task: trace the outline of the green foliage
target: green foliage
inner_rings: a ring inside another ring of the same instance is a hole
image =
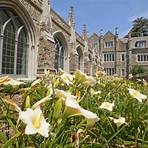
[[[78,78],[74,79],[70,85],[68,85],[61,79],[61,75],[52,76],[50,75],[43,77],[40,82],[33,86],[28,85],[28,88],[23,91],[18,91],[23,88],[21,88],[13,92],[16,94],[13,94],[12,89],[8,89],[0,94],[0,106],[1,104],[0,113],[0,147],[5,148],[9,147],[22,148],[30,147],[43,148],[69,148],[73,147],[90,148],[99,148],[108,147],[112,148],[117,147],[124,145],[128,147],[132,146],[143,147],[148,147],[148,103],[147,99],[140,102],[129,94],[128,88],[131,88],[137,90],[148,97],[148,84],[144,83],[135,82],[122,78],[114,77],[110,77],[103,75],[97,75],[96,80],[96,84],[90,86],[78,80]],[[26,107],[31,107],[37,102],[43,99],[50,94],[50,99],[40,105],[45,119],[50,124],[49,129],[49,136],[45,138],[39,134],[31,135],[25,135],[25,129],[26,125],[22,121],[18,121],[18,112],[16,112],[15,108],[3,100],[9,98],[13,100],[13,96],[17,95],[21,96],[22,100],[21,99],[22,104],[20,106],[22,111],[26,111]],[[56,89],[63,90],[76,96],[76,99],[83,108],[97,114],[100,119],[99,121],[92,125],[88,124],[87,119],[82,116],[67,116],[65,113],[65,104],[61,99],[56,96]],[[105,109],[101,109],[100,106],[105,101],[110,103],[114,102],[115,105],[112,112]],[[118,127],[109,117],[117,118],[121,117],[125,117],[125,123]],[[5,128],[1,128],[6,124],[9,128],[8,132]],[[52,83],[53,94],[49,87]],[[5,86],[1,86],[1,89],[6,89]],[[83,82],[85,79],[83,76]]]
[[[148,19],[143,17],[142,17],[135,19],[133,22],[133,26],[130,32],[131,32],[131,36],[134,37],[144,36],[148,36]],[[128,36],[129,35],[124,36],[127,38]]]
[[[133,66],[133,67],[131,71],[132,74],[134,75],[144,73],[144,70],[142,66],[140,65],[137,65]]]

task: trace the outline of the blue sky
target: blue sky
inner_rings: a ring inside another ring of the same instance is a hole
[[[107,32],[109,30],[113,32],[115,27],[119,27],[119,36],[122,37],[129,31],[132,26],[132,22],[135,18],[143,16],[144,17],[148,18],[148,0],[51,0],[53,10],[54,9],[61,16],[67,21],[68,19],[69,10],[70,6],[74,6],[75,14],[75,19],[76,31],[81,34],[82,32],[84,22],[86,24],[87,24],[89,35],[90,35],[95,32],[98,33],[100,29],[103,29],[103,33]]]

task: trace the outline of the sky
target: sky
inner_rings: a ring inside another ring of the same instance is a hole
[[[80,34],[82,34],[83,26],[83,24],[86,24],[88,29],[89,36],[95,33],[99,34],[101,29],[103,29],[103,33],[105,33],[108,31],[110,31],[114,33],[115,27],[116,27],[120,28],[118,32],[120,37],[121,37],[125,36],[132,26],[132,21],[138,17],[143,17],[148,18],[148,0],[51,0],[51,4],[53,9],[62,17],[68,22],[68,18],[70,6],[74,6],[75,16],[75,30]]]

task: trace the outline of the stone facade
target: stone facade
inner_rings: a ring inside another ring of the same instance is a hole
[[[130,37],[130,33],[128,38],[123,38],[119,39],[118,36],[119,35],[115,35],[109,31],[104,35],[102,35],[98,36],[97,34],[93,34],[89,39],[89,42],[91,49],[97,48],[98,53],[99,51],[100,59],[100,67],[102,67],[108,75],[111,75],[116,74],[124,77],[129,75],[132,69],[135,65],[140,65],[145,69],[143,70],[148,71],[148,36],[142,37]]]
[[[57,70],[55,67],[55,56],[56,52],[55,45],[55,38],[58,38],[62,44],[64,49],[63,65],[63,70],[72,73],[77,69],[79,69],[93,75],[98,68],[97,63],[95,59],[99,53],[96,54],[92,49],[88,48],[88,37],[87,33],[86,26],[84,26],[84,31],[83,36],[80,36],[75,30],[74,10],[73,7],[70,8],[69,19],[68,23],[54,11],[51,7],[50,0],[0,0],[0,8],[4,8],[8,9],[11,8],[11,10],[15,12],[18,17],[22,20],[27,29],[29,36],[29,46],[27,52],[27,74],[19,78],[27,80],[32,80],[44,73],[44,69],[49,69],[56,74]]]

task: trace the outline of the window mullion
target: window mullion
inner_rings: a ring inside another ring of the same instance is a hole
[[[14,73],[16,76],[17,71],[16,73],[17,68],[16,70],[17,64],[17,54],[18,44],[18,40],[15,40],[15,52],[14,65]]]
[[[2,54],[3,49],[2,51],[3,47],[3,36],[4,35],[0,34],[0,74],[2,74],[2,56],[3,52]]]

